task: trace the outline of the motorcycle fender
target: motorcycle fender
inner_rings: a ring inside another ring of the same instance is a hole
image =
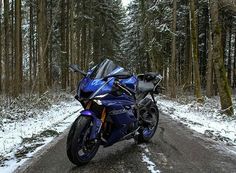
[[[90,138],[90,140],[93,140],[97,138],[100,131],[101,130],[102,122],[101,120],[97,118],[94,112],[90,110],[84,110],[80,112],[81,114],[81,116],[85,116],[90,117],[92,118],[93,124],[91,131]]]

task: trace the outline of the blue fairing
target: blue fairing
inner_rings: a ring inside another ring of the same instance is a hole
[[[101,98],[102,105],[107,106],[105,107],[109,107],[119,105],[127,106],[134,105],[134,101],[135,102],[134,98],[131,97],[126,95],[127,94],[123,94],[119,96],[115,96],[111,94],[108,95],[102,99]]]
[[[93,79],[93,80],[88,77],[85,77],[81,82],[80,87],[79,85],[79,90],[82,90],[84,92],[94,92],[94,94],[97,90],[98,91],[95,96],[105,94],[111,92],[112,86],[114,82],[114,79],[111,79],[107,81],[105,81],[101,79]]]
[[[105,93],[110,93],[112,89],[113,83],[114,85],[115,78],[110,78],[106,81],[105,81],[102,79],[91,79],[90,77],[91,73],[89,73],[86,77],[81,80],[80,85],[78,89],[83,91],[84,92],[93,92],[95,93],[94,97],[100,95],[107,94]],[[124,79],[120,81],[121,83],[128,87],[135,92],[136,90],[137,82],[137,78],[134,76],[131,77],[127,79]],[[108,74],[114,74],[118,72],[123,71],[124,69],[120,67],[118,67],[110,73]]]
[[[91,117],[93,122],[93,126],[90,134],[90,140],[96,139],[98,134],[99,134],[102,124],[102,121],[96,117],[95,113],[93,111],[89,110],[84,110],[80,112],[82,117],[83,116]]]
[[[137,85],[138,80],[137,77],[133,76],[131,77],[130,78],[121,80],[121,83],[125,85],[134,91],[136,91],[137,87],[136,89]]]

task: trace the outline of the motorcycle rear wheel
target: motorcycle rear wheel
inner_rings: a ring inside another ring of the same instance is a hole
[[[67,155],[70,161],[78,166],[81,166],[86,164],[95,156],[97,152],[99,147],[99,143],[97,142],[91,143],[91,141],[89,141],[90,132],[92,123],[91,117],[79,116],[74,122],[72,125],[67,138]]]
[[[135,141],[138,141],[136,142],[141,143],[148,142],[154,135],[158,126],[159,118],[159,111],[155,103],[151,102],[151,105],[148,106],[145,112],[140,112],[140,116],[142,116],[142,121],[142,125],[138,132],[140,133],[138,135],[134,137]],[[144,121],[143,120],[147,120],[151,122],[152,123],[148,123]]]

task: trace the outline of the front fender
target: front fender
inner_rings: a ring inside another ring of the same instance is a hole
[[[81,116],[85,116],[90,117],[92,118],[93,124],[91,131],[90,138],[90,140],[96,139],[98,136],[98,135],[100,132],[102,124],[102,121],[96,117],[96,114],[92,111],[87,109],[85,110],[84,110],[80,112]]]

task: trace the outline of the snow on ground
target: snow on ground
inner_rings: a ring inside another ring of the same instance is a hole
[[[159,169],[158,171],[157,168],[157,167],[155,163],[151,161],[150,157],[151,155],[151,154],[146,144],[140,144],[139,147],[141,147],[144,151],[142,154],[142,162],[145,163],[146,163],[147,167],[147,168],[150,172],[151,173],[160,173]]]
[[[217,141],[224,141],[227,145],[236,146],[236,114],[231,117],[227,117],[226,115],[222,115],[220,112],[219,98],[207,99],[207,97],[202,105],[198,103],[192,99],[191,101],[182,99],[177,99],[179,101],[171,100],[163,96],[156,97],[158,106],[161,112],[165,113],[169,115],[174,119],[179,121],[186,125],[190,128],[211,138]],[[236,105],[235,100],[233,100],[234,110],[236,110]]]
[[[3,119],[3,126],[0,130],[0,172],[3,173],[12,172],[20,165],[29,158],[36,152],[41,148],[51,141],[54,137],[58,135],[71,125],[78,115],[78,113],[81,109],[81,106],[78,101],[66,101],[55,105],[52,105],[50,109],[41,112],[37,115],[33,117],[30,117],[24,120],[12,122],[6,119]]]

